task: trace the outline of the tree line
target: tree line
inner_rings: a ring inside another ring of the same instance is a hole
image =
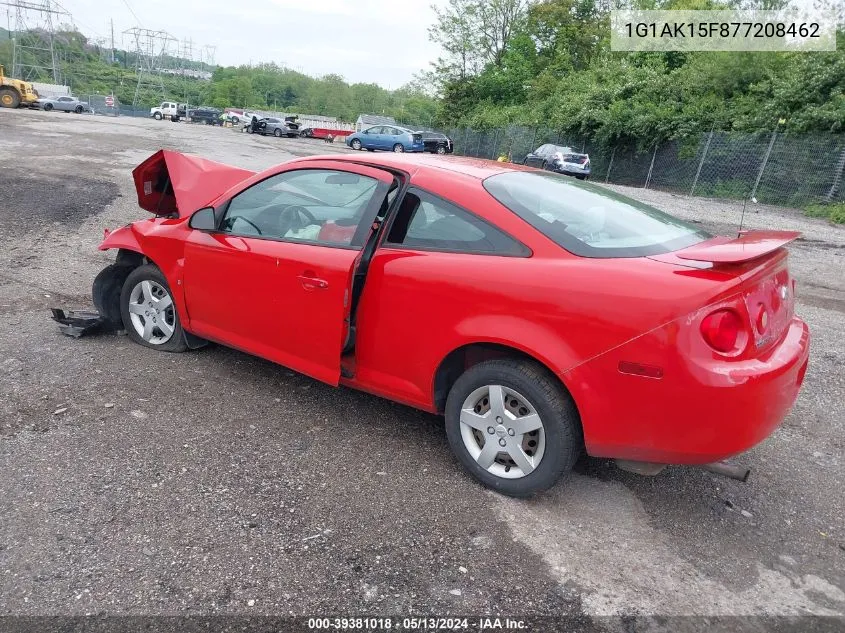
[[[514,125],[547,126],[570,138],[589,138],[601,144],[650,147],[660,140],[684,138],[714,129],[755,132],[775,129],[798,133],[838,133],[845,130],[845,34],[839,25],[837,51],[826,53],[766,52],[664,52],[628,53],[610,51],[610,4],[604,0],[451,0],[443,7],[434,6],[438,21],[429,30],[430,38],[441,46],[442,54],[422,78],[440,99],[439,119],[447,124],[485,129]],[[746,0],[722,3],[705,0],[645,0],[616,3],[617,8],[682,9],[754,8],[771,9],[782,5],[776,0]]]
[[[162,65],[169,68],[186,68],[212,71],[211,81],[171,74],[147,76],[138,88],[137,61],[134,52],[108,48],[91,41],[75,29],[65,28],[54,34],[53,43],[61,80],[70,86],[74,94],[84,97],[91,94],[114,94],[122,105],[131,106],[135,101],[138,108],[148,108],[165,100],[218,107],[241,107],[333,116],[345,121],[353,121],[362,113],[383,114],[414,124],[434,125],[438,121],[439,105],[437,99],[427,94],[417,85],[410,84],[396,90],[387,90],[375,83],[349,83],[337,74],[314,77],[271,63],[236,67],[210,66],[173,57],[162,59]],[[0,60],[8,74],[12,72],[13,33],[0,29]],[[36,58],[37,51],[24,50],[24,64],[49,66]],[[50,73],[41,68],[31,80],[53,84]],[[29,38],[41,38],[46,49],[46,34],[31,32]]]

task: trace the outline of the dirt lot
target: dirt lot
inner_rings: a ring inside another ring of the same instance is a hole
[[[747,485],[689,468],[671,468],[652,479],[625,474],[606,461],[586,459],[550,493],[529,501],[507,500],[476,485],[452,461],[440,419],[347,389],[338,391],[263,361],[217,346],[179,356],[153,352],[112,334],[75,340],[61,336],[47,313],[51,306],[86,307],[92,278],[114,256],[96,250],[103,231],[146,216],[135,204],[129,170],[153,151],[166,146],[257,170],[299,155],[349,151],[320,141],[261,138],[226,129],[142,120],[4,110],[0,112],[0,190],[3,194],[0,260],[0,585],[0,614],[297,613],[550,614],[576,616],[584,629],[609,625],[597,616],[650,614],[845,615],[845,317],[845,230],[783,210],[749,206],[745,226],[801,229],[805,237],[792,248],[792,267],[798,280],[799,312],[810,324],[814,338],[810,368],[797,406],[774,436],[741,459],[754,470]],[[741,206],[628,189],[634,195],[716,230],[735,231]]]

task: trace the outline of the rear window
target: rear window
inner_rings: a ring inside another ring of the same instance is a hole
[[[482,184],[492,196],[542,233],[570,252],[584,257],[638,257],[665,253],[685,248],[709,238],[709,234],[656,209],[593,184],[575,181],[568,177],[552,173],[508,172],[486,178]]]
[[[563,162],[579,164],[584,165],[589,159],[588,155],[582,154],[565,154],[562,156]]]

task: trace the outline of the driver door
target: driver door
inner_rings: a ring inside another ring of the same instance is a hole
[[[330,161],[313,161],[283,170],[237,193],[216,211],[219,219],[215,231],[193,230],[186,241],[184,287],[191,332],[262,357],[331,384],[339,384],[341,351],[347,335],[348,294],[356,261],[394,178],[389,172],[364,166]]]

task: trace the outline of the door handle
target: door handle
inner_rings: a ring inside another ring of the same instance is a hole
[[[297,278],[306,290],[327,289],[329,285],[327,281],[322,279],[303,274],[297,276]]]

